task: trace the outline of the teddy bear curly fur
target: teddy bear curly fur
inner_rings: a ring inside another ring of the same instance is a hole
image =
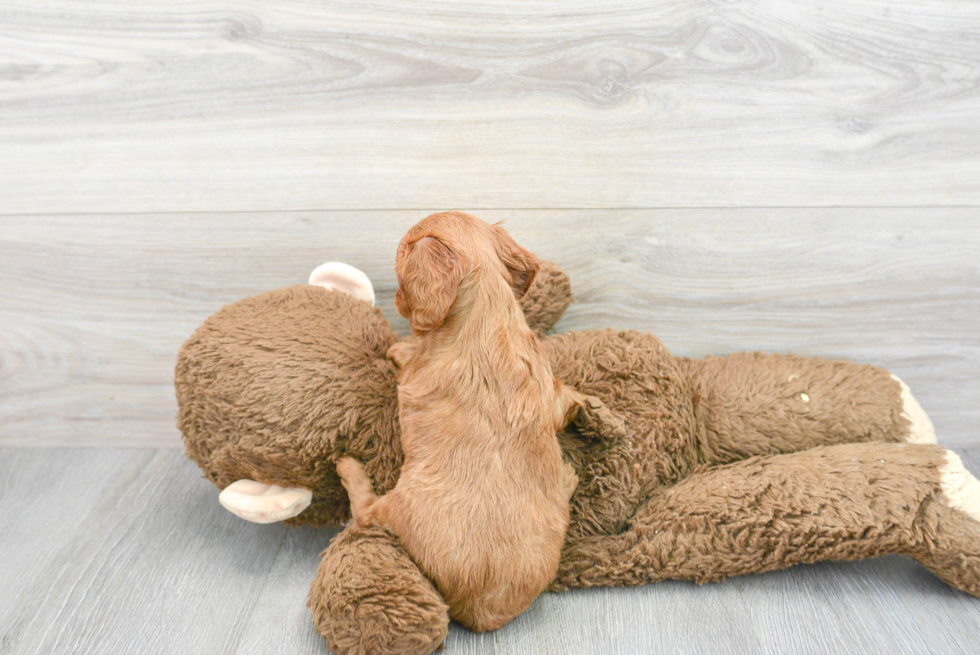
[[[632,331],[598,330],[543,337],[554,373],[565,383],[603,403],[583,410],[559,439],[581,481],[572,498],[572,517],[553,591],[592,586],[637,585],[671,578],[704,582],[823,560],[854,560],[895,553],[911,556],[951,586],[980,596],[980,485],[953,453],[937,445],[930,422],[902,382],[882,369],[848,362],[756,353],[692,359],[672,356],[655,336]],[[401,464],[395,366],[384,354],[398,338],[379,309],[340,291],[300,284],[231,303],[206,320],[179,352],[175,382],[186,453],[219,489],[241,479],[312,491],[311,503],[287,524],[335,525],[349,519],[348,499],[334,468],[339,457],[349,455],[363,463],[379,494],[394,487]],[[394,537],[382,529],[345,528],[324,551],[307,603],[328,646],[337,653],[429,653],[444,641],[449,621],[446,604]],[[568,277],[547,261],[521,303],[529,324],[543,336],[572,301]]]

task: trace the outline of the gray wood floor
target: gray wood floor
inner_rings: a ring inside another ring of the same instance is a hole
[[[328,532],[246,524],[219,509],[214,491],[180,452],[171,377],[177,348],[205,317],[236,298],[304,280],[312,267],[332,259],[362,268],[376,284],[379,304],[398,329],[407,328],[392,309],[394,248],[405,229],[431,211],[457,208],[505,223],[518,240],[570,273],[577,297],[558,331],[610,327],[652,330],[677,354],[692,356],[754,349],[852,359],[887,367],[905,379],[935,423],[942,443],[965,449],[974,472],[980,465],[980,7],[970,0],[777,2],[768,0],[380,1],[253,0],[231,4],[205,0],[114,2],[107,0],[6,0],[0,11],[0,653],[323,653],[303,601]],[[951,591],[908,559],[813,566],[697,588],[683,583],[544,596],[511,626],[485,637],[452,630],[448,653],[980,652],[980,602]]]
[[[216,491],[180,453],[169,449],[0,449],[0,551],[3,555],[0,583],[0,652],[5,654],[100,655],[107,653],[320,654],[326,651],[304,607],[308,586],[332,531],[245,523],[219,508]],[[541,596],[527,612],[500,631],[479,636],[452,625],[446,653],[692,653],[927,653],[980,653],[980,601],[949,588],[911,560],[897,556],[856,563],[827,563],[701,586],[685,583],[664,583],[637,588],[580,590]],[[980,448],[964,451],[967,466],[980,470]]]

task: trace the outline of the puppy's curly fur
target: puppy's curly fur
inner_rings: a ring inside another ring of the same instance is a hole
[[[400,366],[398,397],[405,461],[395,489],[378,498],[360,464],[349,457],[339,461],[337,469],[350,496],[353,516],[359,526],[385,526],[398,535],[413,558],[444,595],[453,618],[474,631],[496,630],[527,608],[555,577],[569,518],[569,499],[578,481],[571,467],[563,462],[556,435],[586,398],[561,384],[552,373],[544,348],[526,323],[519,304],[538,268],[537,260],[502,229],[464,213],[450,212],[431,215],[412,228],[400,243],[396,263],[399,285],[395,305],[410,320],[417,340],[393,345],[388,355]]]

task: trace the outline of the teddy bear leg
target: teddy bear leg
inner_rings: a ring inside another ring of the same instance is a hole
[[[794,564],[833,560],[856,560],[887,554],[909,554],[953,586],[973,594],[980,592],[980,485],[950,452],[938,446],[874,442],[820,447],[796,453],[755,458],[693,474],[677,484],[660,490],[641,506],[625,531],[618,535],[586,537],[566,546],[554,589],[602,585],[633,585],[667,579],[685,579],[699,582],[718,581],[730,576],[780,569]]]
[[[446,638],[449,621],[448,608],[441,595],[414,563],[395,536],[381,528],[362,529],[350,526],[336,536],[324,552],[315,578],[311,585],[308,603],[315,625],[331,650],[339,655],[424,655],[437,649]]]
[[[701,360],[679,359],[678,363],[690,378],[696,403],[696,421],[704,464],[728,463],[752,456],[794,452],[822,445],[875,441],[918,443],[935,443],[935,433],[927,416],[904,383],[884,369],[848,362],[795,356],[757,353],[738,353],[722,357],[709,357]]]
[[[951,451],[946,451],[945,462],[940,466],[941,486],[945,502],[931,504],[922,520],[927,522],[928,529],[924,530],[923,539],[913,555],[917,560],[949,585],[976,596],[980,596],[980,482],[963,465],[959,457]]]

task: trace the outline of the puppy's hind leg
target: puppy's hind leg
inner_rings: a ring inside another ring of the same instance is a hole
[[[350,457],[342,457],[337,464],[337,471],[344,487],[349,494],[352,518],[360,527],[367,527],[374,524],[371,509],[379,498],[373,490],[373,486],[361,463]]]

